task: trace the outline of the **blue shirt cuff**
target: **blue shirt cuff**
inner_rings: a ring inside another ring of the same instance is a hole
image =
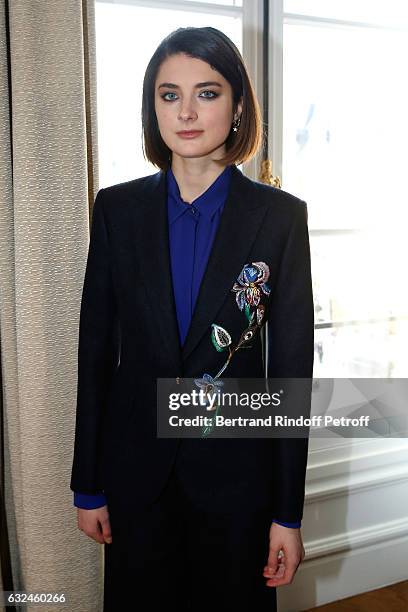
[[[293,522],[285,522],[279,521],[275,519],[272,519],[272,522],[274,522],[286,527],[295,528],[300,528],[301,526],[301,521]]]
[[[107,504],[106,496],[103,493],[94,495],[85,494],[74,492],[74,506],[84,509],[95,509],[103,506]]]

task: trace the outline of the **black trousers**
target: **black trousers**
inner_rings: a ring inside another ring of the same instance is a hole
[[[227,513],[199,509],[190,498],[179,477],[176,463],[166,487],[159,498],[149,508],[141,509],[125,497],[120,499],[107,495],[113,543],[104,545],[104,612],[123,611],[145,611],[174,607],[179,611],[206,612],[210,610],[276,612],[276,587],[267,587],[262,571],[268,560],[269,532],[272,517],[270,512],[265,510],[243,510],[239,508]]]

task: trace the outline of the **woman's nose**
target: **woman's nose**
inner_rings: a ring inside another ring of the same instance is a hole
[[[182,102],[179,114],[179,117],[184,120],[191,119],[196,119],[197,117],[197,113],[192,102],[187,100]]]

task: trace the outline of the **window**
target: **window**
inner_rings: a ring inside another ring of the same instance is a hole
[[[408,140],[408,84],[401,72],[401,59],[408,56],[407,31],[392,28],[391,23],[407,24],[408,7],[405,2],[385,3],[361,0],[330,2],[286,0],[283,13],[282,154],[282,187],[308,202],[316,316],[316,350],[314,375],[326,377],[405,377],[407,372],[408,293],[404,276],[407,255],[405,233],[408,217],[405,181],[406,147]]]

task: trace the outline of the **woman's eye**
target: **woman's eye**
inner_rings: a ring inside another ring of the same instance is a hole
[[[206,90],[201,93],[207,93],[212,95],[210,96],[203,96],[205,97],[209,97],[210,99],[213,98],[217,97],[218,94],[210,90]]]
[[[163,93],[162,98],[167,101],[169,99],[165,96],[171,95],[175,95],[174,92],[168,92],[164,94]],[[172,99],[174,99],[173,97]]]
[[[210,90],[206,90],[202,92],[201,91],[200,97],[203,97],[207,99],[212,99],[217,97],[218,95],[217,93]],[[174,92],[167,92],[160,97],[166,101],[172,101],[178,98]],[[176,96],[171,98],[167,97],[168,96]],[[211,95],[206,95],[202,96],[202,94],[209,94]]]

